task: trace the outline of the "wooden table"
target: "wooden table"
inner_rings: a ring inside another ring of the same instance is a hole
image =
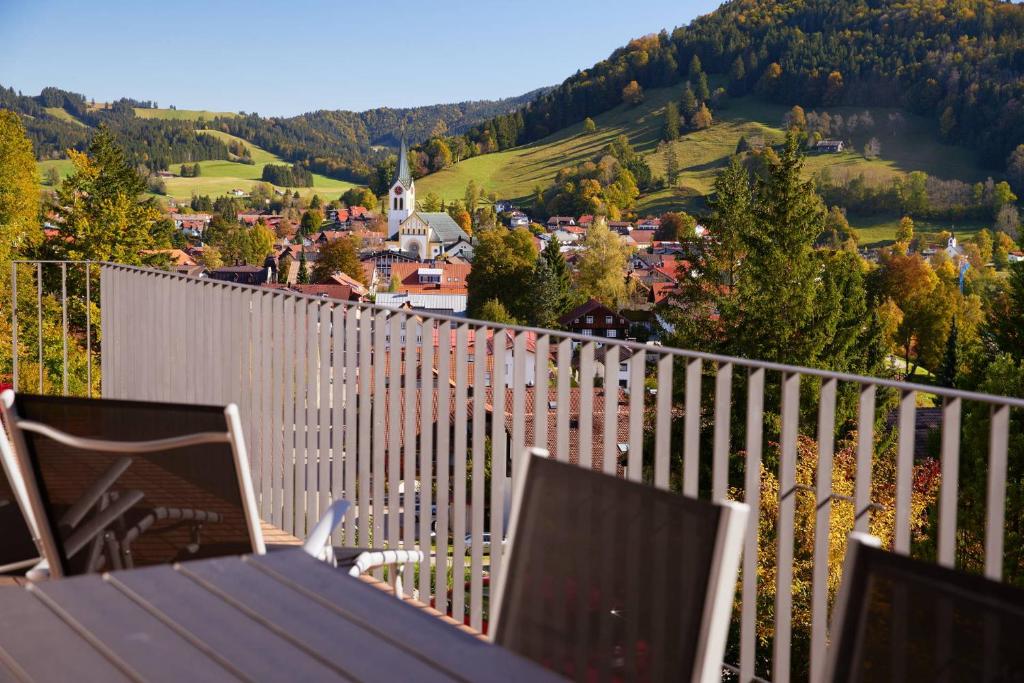
[[[257,556],[222,558],[53,581],[26,587],[0,587],[0,679],[48,681],[340,680],[363,681],[541,681],[562,679],[526,659],[462,632],[372,586],[332,568],[294,549]]]

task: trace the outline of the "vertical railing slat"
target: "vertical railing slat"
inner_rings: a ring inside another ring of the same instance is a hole
[[[436,437],[437,517],[435,526],[436,530],[435,570],[436,574],[435,589],[435,608],[442,613],[447,613],[448,572],[449,562],[448,555],[450,528],[450,505],[452,501],[450,475],[453,460],[450,448],[450,430],[453,405],[451,399],[451,362],[453,354],[451,322],[445,321],[440,324],[438,331],[437,428]]]
[[[824,675],[828,625],[828,591],[829,553],[831,533],[832,482],[837,381],[831,378],[823,381],[820,392],[818,422],[818,463],[817,467],[815,529],[812,578],[812,634],[810,672],[810,680],[821,680]]]
[[[372,536],[370,540],[374,547],[384,547],[385,543],[385,487],[386,477],[385,464],[387,431],[385,393],[387,358],[388,313],[376,309],[373,320],[373,391],[372,407],[373,429],[371,440],[373,453],[372,468],[372,494],[370,503],[372,511]],[[380,570],[375,570],[374,576],[379,579],[384,575]]]
[[[858,418],[858,434],[855,488],[854,496],[855,530],[866,534],[869,530],[870,518],[872,465],[873,461],[874,440],[875,398],[876,389],[874,385],[867,384],[860,386]]]
[[[687,496],[697,497],[699,488],[699,454],[700,436],[702,363],[700,359],[691,359],[686,363],[685,388],[684,441],[684,458],[683,491]]]
[[[359,376],[357,335],[359,331],[359,307],[350,306],[344,309],[345,319],[345,338],[344,361],[335,357],[335,382],[339,367],[343,369],[344,379],[343,395],[344,481],[344,498],[353,503],[345,517],[344,536],[344,546],[355,547],[357,543],[356,529],[359,518],[366,520],[361,510],[365,502],[359,493],[357,483],[357,473],[359,461],[357,450],[357,410],[359,403],[359,393],[358,386]]]
[[[485,378],[488,362],[488,328],[482,326],[475,329],[475,360],[473,378],[472,453],[471,508],[471,522],[470,526],[471,544],[470,601],[470,627],[479,631],[482,627],[482,615],[483,535],[485,499],[485,461],[486,399]],[[496,335],[493,340],[496,346],[499,339]]]
[[[418,350],[421,345],[417,343],[418,328],[422,324],[417,316],[409,316],[405,321],[405,333],[404,356],[405,365],[404,386],[404,436],[401,454],[403,483],[402,538],[403,549],[413,549],[415,545],[415,534],[416,510],[423,514],[415,484],[415,475],[418,434],[417,429],[417,378],[419,357]],[[407,565],[405,569],[411,583],[413,577],[412,565]]]
[[[758,592],[757,569],[758,565],[761,488],[761,464],[763,429],[763,407],[765,372],[762,368],[750,369],[747,386],[746,442],[744,488],[744,500],[750,511],[744,542],[742,573],[742,606],[740,632],[740,680],[750,681],[755,675],[757,638],[756,627]]]
[[[646,351],[640,350],[635,352],[629,363],[629,431],[627,477],[632,481],[637,482],[643,481],[643,442],[644,398],[645,391],[644,378],[646,363]]]
[[[371,446],[374,428],[371,395],[371,383],[374,373],[375,354],[371,355],[371,337],[373,330],[373,317],[369,308],[358,309],[358,352],[359,362],[356,366],[358,389],[355,395],[358,411],[357,447],[358,473],[358,544],[367,547],[372,547],[370,519],[372,512],[372,498],[371,493],[372,471]]]
[[[605,350],[604,396],[603,415],[603,456],[602,469],[604,473],[613,475],[617,474],[619,453],[618,448],[618,393],[619,347],[615,345],[608,345]]]
[[[298,349],[303,347],[298,338],[296,320],[296,310],[299,302],[293,297],[284,297],[284,330],[285,350],[283,362],[284,398],[282,409],[282,452],[281,465],[283,476],[282,484],[283,490],[282,501],[283,529],[291,534],[297,530],[294,509],[296,444],[295,423],[298,387],[297,382],[297,370],[299,363]]]
[[[390,340],[388,348],[387,391],[387,513],[387,544],[389,548],[397,548],[400,543],[400,522],[402,511],[402,429],[401,412],[402,358],[403,344],[401,340],[404,329],[405,315],[401,313],[391,315],[389,330]]]
[[[434,321],[427,319],[422,322],[422,345],[419,377],[420,397],[420,439],[419,462],[420,500],[420,516],[418,548],[425,555],[425,563],[420,567],[419,580],[419,600],[426,604],[430,604],[431,591],[431,524],[435,517],[432,510],[434,505],[433,488],[434,475],[433,460],[433,432],[435,425],[434,411],[435,381],[433,370],[435,366],[433,337]],[[439,351],[447,351],[446,347],[439,345]]]
[[[793,559],[797,444],[799,413],[799,391],[800,375],[796,373],[783,373],[779,478],[779,506],[777,555],[775,629],[773,661],[773,681],[788,681],[790,676]]]
[[[569,462],[569,430],[572,341],[568,339],[562,339],[558,344],[557,363],[556,433],[556,459],[565,462]],[[513,462],[518,462],[514,457]]]
[[[729,457],[731,417],[731,401],[733,365],[727,362],[719,363],[715,379],[715,402],[713,435],[712,494],[713,500],[720,501],[725,500],[728,492]]]
[[[62,334],[62,395],[67,396],[69,389],[68,360],[68,337],[69,333],[68,322],[67,291],[67,262],[61,262],[61,312]]]
[[[939,564],[951,568],[955,568],[959,461],[961,412],[961,398],[946,398],[942,410],[941,472],[938,543],[937,560]]]
[[[673,355],[664,354],[657,360],[657,381],[654,468],[654,486],[663,489],[669,489],[669,475],[670,463],[669,458],[671,443],[671,428],[672,418],[671,411],[672,395]]]
[[[915,426],[916,392],[911,390],[903,390],[901,394],[898,418],[899,429],[896,480],[896,497],[894,550],[899,553],[909,555],[910,551],[910,518],[912,487],[912,473],[916,432]]]
[[[985,547],[985,562],[984,573],[987,578],[998,581],[1002,579],[1004,556],[1005,511],[1009,422],[1010,406],[993,404],[990,413],[989,461],[987,484]]]
[[[525,446],[526,409],[525,405],[526,397],[526,333],[519,333],[514,336],[513,343],[513,369],[512,414],[511,457],[513,464],[513,472],[518,471]],[[479,348],[476,352],[479,356]]]
[[[535,362],[534,395],[534,446],[539,448],[550,449],[551,447],[548,442],[548,432],[549,373],[548,363],[550,343],[548,335],[536,335],[534,358]],[[506,338],[503,332],[502,339]]]
[[[493,368],[491,379],[492,395],[491,456],[492,460],[490,522],[488,530],[491,538],[490,553],[490,577],[491,585],[496,585],[499,580],[503,556],[502,540],[504,536],[505,520],[504,512],[506,476],[508,462],[506,449],[507,445],[505,419],[506,407],[506,361],[507,331],[501,330],[494,335]],[[546,403],[539,403],[541,394],[537,393],[535,397],[535,413],[547,412]],[[546,382],[543,391],[545,402],[548,395]],[[541,359],[538,352],[537,363],[540,368]],[[544,445],[547,441],[545,427]]]
[[[454,504],[451,512],[452,518],[453,552],[451,561],[453,573],[452,592],[452,614],[456,620],[462,621],[465,613],[464,592],[465,539],[466,531],[466,473],[467,451],[467,357],[461,350],[467,348],[469,327],[467,324],[460,324],[457,329],[455,352],[456,371],[454,407],[454,463],[452,485]],[[479,352],[478,348],[474,353],[474,363]]]
[[[580,349],[579,404],[578,413],[578,464],[587,469],[592,468],[593,426],[593,412],[594,362],[595,348],[593,342],[585,342]]]

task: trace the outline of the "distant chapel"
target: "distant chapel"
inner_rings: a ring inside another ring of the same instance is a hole
[[[432,260],[454,255],[471,257],[472,251],[470,236],[445,212],[422,212],[416,210],[415,184],[409,169],[407,147],[404,135],[401,144],[396,176],[389,190],[388,207],[388,247],[402,252],[421,260]]]

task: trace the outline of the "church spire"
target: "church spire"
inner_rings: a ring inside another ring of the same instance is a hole
[[[407,148],[405,135],[403,131],[401,142],[398,164],[397,166],[395,182],[398,182],[407,187],[411,184],[412,180],[411,174],[409,168],[407,156]]]

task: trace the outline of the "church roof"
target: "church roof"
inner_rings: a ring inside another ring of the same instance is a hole
[[[409,187],[412,182],[412,178],[407,157],[407,148],[405,136],[403,135],[400,147],[399,158],[394,182],[400,183],[405,187]]]
[[[416,215],[429,225],[440,242],[446,245],[456,242],[461,239],[469,241],[469,237],[459,225],[452,219],[450,215],[444,212],[418,212],[417,210]]]

